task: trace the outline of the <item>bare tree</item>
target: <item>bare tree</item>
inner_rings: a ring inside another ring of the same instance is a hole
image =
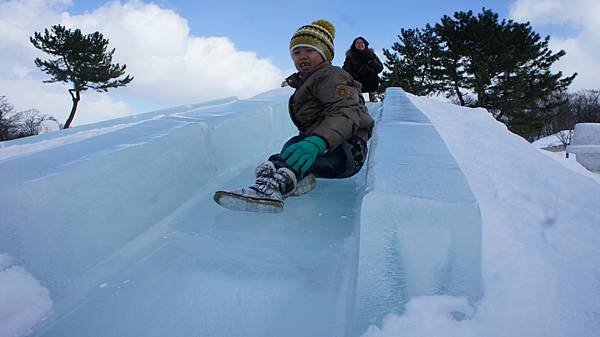
[[[553,117],[550,120],[541,130],[537,138],[539,138],[557,134],[562,131],[565,133],[569,130],[573,130],[576,123],[600,123],[600,90],[582,90],[575,93],[564,93],[563,99],[569,103],[556,107],[552,112]]]
[[[62,127],[54,117],[42,113],[36,109],[31,109],[18,112],[15,111],[13,105],[8,102],[5,96],[0,96],[0,141],[5,141],[29,136],[36,135],[44,131],[44,124],[48,121],[56,122],[59,129]]]
[[[566,150],[568,145],[570,145],[574,131],[571,129],[569,130],[562,130],[557,133],[557,137],[559,140],[563,145],[565,149]],[[567,158],[569,158],[569,152],[565,151],[566,157]]]
[[[30,136],[39,134],[43,131],[43,126],[46,121],[51,121],[56,122],[60,129],[60,125],[57,120],[53,117],[49,115],[42,113],[36,109],[32,109],[24,111],[18,113],[19,118],[20,122],[18,125],[18,138]]]
[[[12,139],[12,136],[16,131],[18,127],[17,123],[19,118],[15,116],[14,108],[12,104],[7,101],[5,96],[0,96],[0,141],[4,141]]]
[[[573,95],[570,101],[573,112],[576,117],[576,123],[596,123],[600,122],[600,90],[582,90]]]

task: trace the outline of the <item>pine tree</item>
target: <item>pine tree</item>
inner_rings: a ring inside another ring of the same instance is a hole
[[[46,28],[43,35],[37,32],[29,39],[35,47],[58,58],[44,61],[39,58],[35,58],[35,64],[43,71],[50,75],[52,78],[43,82],[47,83],[60,82],[71,83],[72,87],[68,90],[72,99],[72,108],[64,127],[65,129],[69,127],[74,118],[80,97],[80,93],[88,89],[93,89],[100,92],[105,92],[109,89],[127,85],[134,79],[128,75],[122,79],[118,78],[125,74],[126,65],[112,64],[112,59],[115,49],[108,51],[108,42],[99,31],[88,35],[83,35],[79,29],[72,30],[60,25],[53,25],[50,31]]]
[[[437,92],[445,94],[447,98],[455,97],[461,106],[468,105],[465,97],[469,89],[469,78],[466,69],[465,44],[464,27],[449,18],[449,17],[445,16],[441,19],[441,23],[435,25],[431,34],[434,37],[430,40],[432,44],[430,59],[438,65],[431,73],[432,80],[437,83]]]
[[[419,49],[425,55],[415,53],[406,46],[406,36],[400,37],[401,49],[396,42],[392,49],[399,54],[386,53],[388,60],[401,60],[401,64],[416,64],[424,70],[425,79],[416,80],[412,68],[391,67],[388,77],[396,79],[394,83],[401,83],[407,88],[413,88],[420,82],[431,83],[432,93],[444,93],[448,98],[455,97],[461,105],[468,105],[487,108],[499,121],[506,123],[510,130],[527,138],[535,134],[553,117],[551,112],[566,101],[560,99],[577,74],[565,77],[560,72],[552,73],[550,67],[566,53],[562,50],[554,54],[548,47],[549,36],[543,39],[533,31],[529,23],[518,23],[511,20],[499,20],[498,14],[484,8],[477,16],[471,11],[454,13],[453,17],[445,16],[432,29],[428,24],[425,29],[431,33],[415,38],[423,44],[424,36],[430,45]],[[391,83],[384,81],[382,90]],[[420,94],[428,93],[423,90]]]
[[[428,58],[431,53],[428,49],[431,45],[428,39],[431,38],[431,29],[419,30],[421,29],[402,29],[401,33],[398,37],[401,41],[393,44],[391,48],[396,53],[393,53],[386,49],[382,49],[386,59],[385,64],[389,71],[385,71],[382,75],[382,84],[379,92],[383,92],[386,87],[395,86],[401,87],[406,91],[418,95],[428,95],[435,91],[434,85],[429,74],[434,65]]]

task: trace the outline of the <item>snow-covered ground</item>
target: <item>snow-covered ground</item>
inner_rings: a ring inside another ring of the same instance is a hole
[[[21,266],[15,265],[11,258],[5,254],[0,254],[0,328],[0,336],[10,336],[23,335],[30,331],[31,327],[45,315],[52,306],[52,302],[47,289],[43,287],[37,279],[36,279]]]
[[[576,161],[577,155],[573,153],[570,153],[567,159],[565,151],[555,152],[541,150],[542,153],[558,161],[562,165],[567,168],[575,172],[580,174],[591,178],[600,183],[600,174],[593,172],[589,171]]]
[[[238,215],[214,206],[210,196],[215,187],[233,187],[249,182],[255,163],[277,148],[293,131],[285,111],[289,89],[281,89],[245,101],[227,100],[175,109],[2,144],[0,148],[0,312],[0,336],[46,336],[166,335],[175,331],[177,335],[254,336],[285,335],[286,327],[297,325],[304,327],[286,335],[316,336],[327,330],[370,337],[409,336],[501,336],[595,336],[600,329],[600,188],[599,177],[559,154],[546,153],[511,133],[484,110],[464,108],[430,99],[408,95],[411,101],[428,117],[460,168],[481,210],[481,246],[483,298],[473,304],[463,297],[443,295],[409,298],[406,307],[358,331],[342,326],[353,320],[350,305],[359,239],[361,201],[366,173],[341,181],[322,181],[312,194],[288,201],[288,209],[282,215]],[[395,167],[379,162],[385,171],[393,172]]]
[[[559,138],[558,139],[558,134],[555,134],[541,138],[537,140],[532,143],[535,147],[542,149],[543,148],[553,147],[557,147],[563,145]]]

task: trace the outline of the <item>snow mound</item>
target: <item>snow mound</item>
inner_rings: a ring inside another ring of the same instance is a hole
[[[14,264],[15,260],[5,254],[0,254],[0,337],[11,337],[27,335],[38,321],[43,320],[45,316],[52,307],[52,301],[50,298],[48,290],[40,284],[41,283],[22,267]]]
[[[469,317],[474,314],[474,309],[466,298],[447,296],[423,296],[412,299],[406,306],[406,310],[403,315],[391,314],[384,319],[383,329],[372,325],[369,329],[362,337],[412,336],[425,337],[478,337],[469,321],[463,319]]]
[[[541,138],[537,140],[532,143],[535,147],[542,149],[542,148],[557,147],[563,145],[561,141],[560,141],[558,137],[558,133],[552,135]]]

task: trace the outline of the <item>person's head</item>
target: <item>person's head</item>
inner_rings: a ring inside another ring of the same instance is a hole
[[[295,32],[290,41],[290,53],[296,67],[300,71],[308,71],[319,65],[325,61],[332,61],[334,54],[334,48],[333,41],[335,37],[335,27],[327,20],[322,19],[313,22],[309,25],[305,25],[301,27]]]
[[[301,72],[305,72],[314,69],[325,61],[323,57],[315,48],[309,47],[300,46],[293,49],[292,54],[292,59],[297,70]]]
[[[365,40],[364,39],[359,37],[360,38],[355,39],[354,41],[354,45],[355,49],[360,50],[364,50],[367,48],[367,44]]]
[[[361,37],[357,37],[352,43],[350,50],[364,51],[368,49],[369,44],[368,42],[365,38]]]

